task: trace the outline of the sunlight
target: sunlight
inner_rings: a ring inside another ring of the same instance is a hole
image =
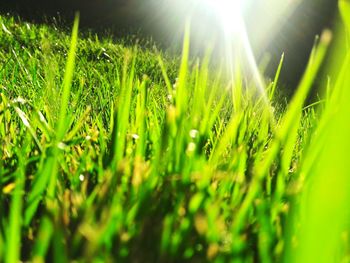
[[[207,7],[214,10],[215,14],[220,20],[224,31],[226,44],[226,53],[230,69],[233,75],[234,67],[235,53],[240,53],[242,50],[244,61],[240,61],[239,65],[245,64],[247,65],[249,73],[252,77],[259,92],[266,104],[269,104],[266,93],[265,84],[260,74],[250,43],[243,18],[243,11],[245,7],[246,0],[204,0]]]
[[[244,25],[242,15],[243,5],[245,1],[243,0],[205,0],[206,5],[214,11],[216,15],[220,18],[222,25],[226,34],[234,34],[239,32],[243,29]]]

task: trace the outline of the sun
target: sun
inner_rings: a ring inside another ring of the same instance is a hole
[[[242,12],[243,12],[244,0],[204,0],[205,4],[206,4],[207,8],[211,8],[215,14],[220,20],[225,33],[229,35],[236,34],[244,30],[244,24]]]
[[[204,4],[213,11],[220,21],[225,34],[226,46],[226,59],[228,60],[228,64],[231,70],[232,76],[234,75],[234,53],[241,53],[243,61],[239,61],[239,66],[246,64],[249,71],[255,83],[256,87],[264,102],[269,105],[265,89],[265,84],[260,74],[252,49],[246,29],[243,16],[243,12],[246,7],[247,0],[204,0]]]

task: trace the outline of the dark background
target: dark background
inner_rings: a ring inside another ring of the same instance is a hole
[[[75,11],[79,10],[81,15],[81,27],[91,29],[97,32],[103,32],[107,29],[118,37],[122,37],[131,33],[137,32],[146,37],[152,37],[161,47],[177,51],[181,46],[182,36],[187,9],[186,4],[178,10],[174,7],[179,0],[48,0],[0,0],[0,12],[19,15],[22,19],[37,23],[49,22],[53,16],[59,15],[63,21],[72,21]],[[332,28],[334,18],[337,8],[337,0],[304,0],[294,13],[271,39],[264,50],[271,54],[271,61],[266,74],[272,76],[277,67],[281,54],[285,52],[285,62],[282,74],[282,82],[288,87],[295,87],[301,76],[306,64],[316,35],[320,34],[324,28]],[[203,10],[197,9],[194,13],[198,18],[192,29],[193,43],[195,50],[203,50],[212,39],[218,38],[220,31],[216,20]],[[246,21],[250,37],[254,40],[254,29],[259,28],[259,20],[271,14],[259,14],[260,8],[252,8],[246,15]],[[255,49],[255,53],[258,60],[262,55],[261,50]]]

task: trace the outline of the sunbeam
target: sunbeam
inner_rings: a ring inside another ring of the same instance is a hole
[[[266,105],[270,105],[266,93],[265,84],[261,76],[250,44],[243,17],[243,11],[245,7],[246,1],[242,0],[206,0],[205,4],[215,12],[215,14],[219,19],[225,35],[226,55],[233,80],[234,76],[234,68],[235,54],[240,53],[243,49],[243,56],[239,56],[245,61],[241,61],[238,63],[242,66],[242,62],[247,65],[248,70],[252,77],[259,93]]]

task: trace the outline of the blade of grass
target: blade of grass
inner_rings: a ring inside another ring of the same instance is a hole
[[[66,115],[68,108],[69,99],[73,76],[75,59],[78,37],[78,32],[79,16],[77,13],[74,23],[73,28],[70,48],[67,60],[66,68],[63,83],[63,87],[60,113],[58,123],[56,127],[56,135],[52,152],[48,154],[41,171],[37,175],[34,181],[28,200],[28,206],[25,212],[25,225],[29,225],[33,216],[37,209],[39,203],[42,198],[45,191],[47,188],[47,196],[54,199],[58,167],[58,156],[61,150],[59,148],[59,143],[63,140],[67,128]]]
[[[308,66],[297,91],[292,101],[289,106],[289,108],[283,118],[279,128],[276,132],[276,137],[267,151],[265,156],[255,166],[255,173],[253,181],[252,181],[246,196],[237,214],[236,220],[234,223],[234,233],[239,233],[243,226],[248,212],[257,195],[261,190],[261,182],[269,173],[269,171],[273,162],[278,155],[281,148],[289,138],[291,127],[295,125],[299,125],[300,121],[303,104],[324,58],[331,39],[331,33],[328,31],[322,35],[320,43],[313,51]],[[293,129],[295,133],[298,129]]]
[[[6,250],[5,261],[7,263],[15,263],[19,262],[20,258],[21,244],[21,239],[22,219],[23,221],[22,215],[25,178],[26,169],[25,156],[27,156],[27,148],[30,143],[30,136],[28,133],[26,137],[26,142],[20,150],[20,152],[18,152],[19,162],[18,168],[15,174],[16,178],[15,185],[16,185],[15,189],[12,194],[12,198],[11,202],[9,220],[9,228],[7,234]]]

